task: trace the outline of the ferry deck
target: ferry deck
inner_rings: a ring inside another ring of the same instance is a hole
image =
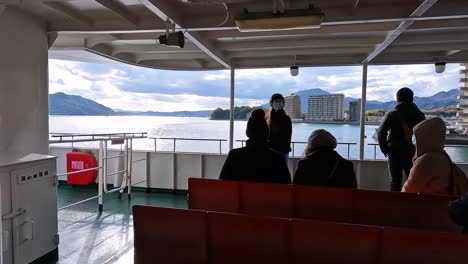
[[[464,63],[468,62],[468,3],[463,0],[275,0],[0,0],[0,169],[2,216],[2,263],[28,263],[35,260],[40,263],[134,263],[134,230],[132,206],[136,204],[175,208],[187,208],[188,177],[216,179],[226,154],[186,153],[134,150],[131,141],[149,136],[129,134],[83,136],[77,135],[50,135],[48,123],[48,58],[99,63],[121,63],[150,68],[177,71],[230,70],[230,108],[234,109],[236,69],[250,69],[288,67],[309,67],[361,65],[362,69],[361,108],[365,110],[368,67],[374,65]],[[75,187],[65,184],[66,170],[65,154],[73,148],[68,143],[92,141],[99,145],[91,149],[98,158],[98,181],[88,187]],[[354,161],[360,189],[385,191],[390,189],[385,161],[366,160],[364,156],[365,111],[361,111],[359,151],[359,158]],[[230,150],[234,145],[234,116],[231,110],[230,133],[225,136]],[[290,171],[294,169],[298,156],[289,160]],[[119,141],[122,149],[106,148]],[[468,165],[459,164],[464,171],[468,173]],[[465,263],[461,258],[452,263]],[[111,155],[119,156],[110,162]]]

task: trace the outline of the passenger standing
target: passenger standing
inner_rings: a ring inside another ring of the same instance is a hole
[[[282,155],[269,147],[267,143],[269,132],[268,126],[265,119],[265,112],[261,109],[256,109],[252,114],[247,124],[246,135],[249,138],[246,143],[246,147],[231,150],[228,155],[220,174],[220,179],[225,180],[244,181],[270,183],[280,183],[291,184],[291,176],[285,160]]]
[[[388,159],[388,163],[391,179],[391,191],[401,191],[402,185],[402,176],[403,170],[408,178],[412,165],[412,159],[415,153],[415,147],[412,142],[413,128],[422,121],[425,120],[425,116],[413,102],[413,93],[411,89],[405,87],[400,89],[397,93],[397,105],[393,111],[389,112],[378,130],[378,139],[380,148],[382,152]]]
[[[343,188],[357,188],[357,183],[353,163],[341,157],[334,149],[336,148],[337,144],[336,138],[326,130],[321,129],[313,131],[308,140],[308,145],[305,151],[303,159],[298,162],[298,167],[295,173],[293,181],[293,184]]]
[[[270,104],[271,107],[266,117],[267,122],[270,130],[269,143],[270,147],[280,153],[288,160],[289,154],[291,150],[292,123],[290,118],[284,110],[285,102],[284,98],[281,94],[278,93],[271,95]]]
[[[407,181],[402,188],[404,192],[431,194],[456,195],[461,195],[468,192],[468,180],[465,175],[451,160],[448,154],[444,151],[444,147],[446,132],[446,127],[445,123],[442,119],[437,117],[422,122],[414,128],[414,132],[416,139],[416,156],[413,167]]]

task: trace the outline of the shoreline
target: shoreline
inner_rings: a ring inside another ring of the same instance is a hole
[[[311,120],[292,120],[292,123],[305,123],[324,124],[343,124],[356,125],[360,125],[360,123],[358,120],[357,122],[353,121],[329,121]],[[379,126],[380,124],[380,122],[365,122],[366,125],[372,125]]]
[[[189,118],[205,118],[212,121],[229,121],[229,119],[213,119],[209,117],[197,116],[181,116],[173,115],[175,116],[155,115],[65,115],[49,114],[50,117],[65,117],[69,116],[74,117],[80,117],[78,116],[85,117],[122,117],[126,116],[137,117],[168,117]],[[357,125],[361,124],[359,122],[343,121],[331,121],[309,120],[305,120],[291,119],[292,123],[300,123],[323,124],[340,124]],[[379,126],[381,122],[366,122],[366,125],[372,125]],[[248,121],[248,119],[236,119],[233,121]]]
[[[320,124],[341,124],[356,125],[360,125],[360,123],[359,121],[355,122],[349,121],[330,121],[310,120],[303,120],[291,119],[292,123],[301,123]],[[380,124],[380,122],[366,122],[366,125],[372,125],[379,126]],[[229,119],[211,119],[210,117],[210,120],[217,121],[229,121]],[[248,119],[235,119],[235,121],[248,121]]]

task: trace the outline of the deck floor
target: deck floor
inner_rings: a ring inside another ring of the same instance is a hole
[[[122,263],[129,264],[133,263],[133,225],[131,209],[133,205],[150,205],[164,207],[183,208],[187,208],[187,204],[186,195],[180,195],[139,192],[137,191],[132,193],[132,198],[130,203],[125,194],[120,200],[117,193],[109,194],[104,197],[104,210],[100,215],[97,208],[97,199],[59,211],[58,216],[58,221],[60,238],[59,253],[60,258],[58,263],[82,264],[87,263]],[[59,207],[96,195],[96,189],[66,186],[61,185],[59,188]]]

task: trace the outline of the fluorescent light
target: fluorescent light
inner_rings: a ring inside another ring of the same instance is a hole
[[[276,30],[280,30],[300,28],[319,28],[324,16],[319,9],[307,9],[303,10],[289,10],[282,14],[274,14],[269,12],[265,13],[247,13],[235,19],[236,24],[240,31],[253,31]]]

